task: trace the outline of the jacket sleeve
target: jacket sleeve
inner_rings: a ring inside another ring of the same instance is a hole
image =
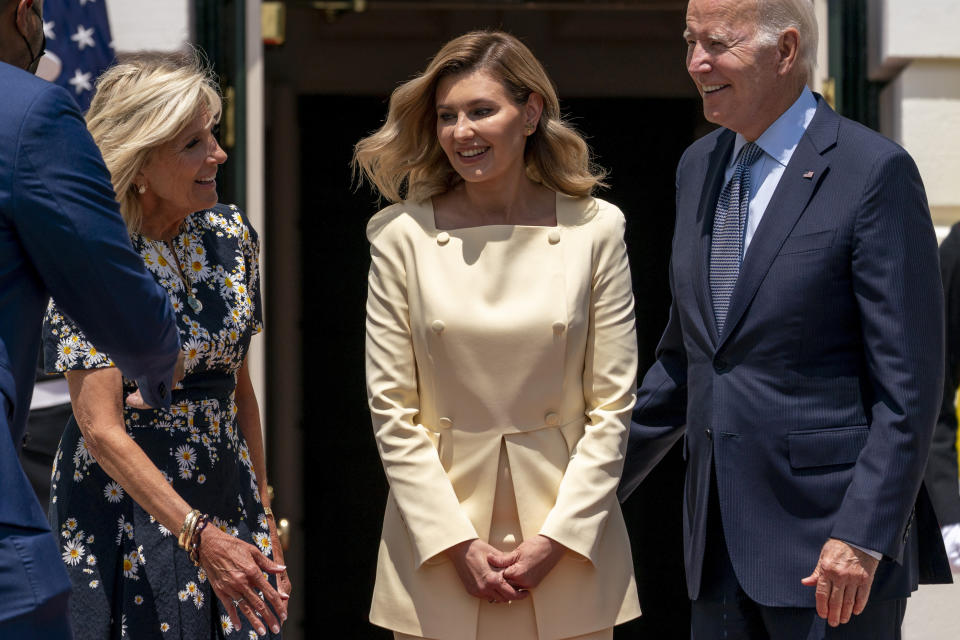
[[[74,104],[63,90],[54,86],[40,93],[26,116],[19,136],[14,178],[13,208],[17,234],[43,282],[60,307],[82,327],[89,339],[111,355],[127,377],[137,380],[144,398],[152,407],[169,406],[172,375],[180,344],[174,313],[162,288],[154,281],[131,246],[103,160]]]
[[[866,374],[864,393],[870,424],[869,436],[855,466],[853,477],[839,509],[831,536],[880,553],[900,562],[918,490],[921,482],[943,390],[943,293],[940,281],[936,241],[918,169],[905,151],[897,149],[877,159],[866,185],[854,231],[852,254],[853,291],[858,305]]]
[[[925,481],[939,521],[943,525],[960,523],[960,496],[958,468],[957,432],[958,426],[956,400],[958,387],[960,383],[960,225],[955,225],[940,247],[941,273],[944,289],[946,333],[944,391],[925,474]]]
[[[479,536],[462,508],[425,427],[417,423],[420,405],[408,303],[407,274],[403,254],[403,240],[395,224],[384,223],[388,215],[385,210],[373,218],[367,229],[371,243],[371,264],[369,273],[366,321],[366,371],[367,391],[375,438],[390,489],[409,534],[417,566],[456,544]]]
[[[623,464],[630,413],[635,401],[637,355],[635,321],[631,278],[624,239],[624,218],[620,211],[612,207],[600,211],[596,253],[592,284],[582,384],[586,418],[585,432],[574,448],[560,485],[556,501],[539,532],[594,562],[610,510],[619,508],[615,494]]]

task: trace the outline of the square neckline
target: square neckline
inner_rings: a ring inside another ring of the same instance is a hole
[[[429,214],[428,218],[432,227],[433,233],[439,233],[443,232],[450,233],[480,229],[509,227],[510,228],[539,230],[543,229],[547,230],[558,229],[563,226],[560,221],[561,197],[561,193],[554,191],[554,212],[555,224],[549,225],[514,224],[504,223],[466,226],[449,228],[441,228],[437,225],[436,218],[436,212],[433,201],[433,197],[426,199],[425,203],[429,210]]]

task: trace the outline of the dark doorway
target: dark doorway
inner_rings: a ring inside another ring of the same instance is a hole
[[[301,229],[304,420],[303,477],[305,549],[307,628],[319,626],[328,637],[387,639],[391,635],[367,623],[382,515],[387,487],[374,442],[367,410],[363,372],[364,308],[369,257],[364,224],[379,207],[369,189],[352,190],[349,162],[354,142],[377,127],[386,113],[386,97],[303,96],[298,100],[301,156]],[[611,189],[598,195],[619,205],[625,211],[637,306],[641,372],[649,366],[669,308],[667,271],[674,216],[674,171],[682,150],[691,142],[701,120],[696,100],[676,99],[577,98],[564,102],[577,127],[589,136],[599,164],[611,169]],[[644,617],[617,630],[617,638],[681,639],[689,637],[689,609],[683,581],[681,528],[682,460],[673,451],[623,508],[630,528]]]

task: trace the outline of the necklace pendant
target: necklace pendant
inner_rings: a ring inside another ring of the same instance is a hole
[[[187,302],[193,311],[198,314],[202,311],[203,307],[202,303],[191,293],[187,295]]]

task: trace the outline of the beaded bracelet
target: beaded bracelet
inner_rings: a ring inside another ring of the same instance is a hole
[[[275,519],[274,513],[270,506],[265,506],[264,508],[264,512],[265,516],[271,518]]]

